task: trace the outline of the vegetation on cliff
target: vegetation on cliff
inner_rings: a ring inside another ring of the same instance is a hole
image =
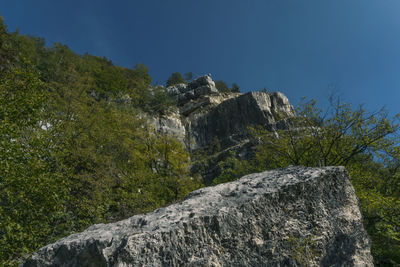
[[[115,221],[140,213],[149,211],[176,201],[200,186],[200,182],[188,175],[189,155],[180,142],[174,138],[158,133],[142,119],[145,111],[164,113],[172,103],[161,86],[152,89],[147,67],[138,63],[132,70],[115,66],[108,59],[87,55],[79,56],[63,45],[57,44],[49,48],[45,47],[43,39],[7,33],[4,23],[0,20],[0,55],[1,61],[0,84],[0,265],[17,265],[22,258],[46,244],[71,233],[80,231],[95,223]]]
[[[144,113],[166,114],[173,104],[162,87],[152,87],[148,67],[138,63],[131,69],[114,66],[110,60],[86,54],[79,56],[60,43],[47,48],[43,39],[7,32],[4,22],[0,21],[0,265],[17,265],[22,258],[46,244],[71,233],[80,231],[95,223],[115,221],[180,200],[187,193],[201,186],[201,182],[189,174],[189,154],[177,139],[158,133],[146,121]],[[350,105],[334,104],[330,114],[319,111],[313,101],[299,107],[299,117],[291,121],[292,128],[277,131],[278,136],[256,128],[253,134],[261,140],[258,151],[251,161],[242,161],[233,156],[222,163],[224,171],[215,183],[229,181],[251,172],[291,165],[321,166],[334,165],[345,165],[351,175],[352,182],[361,201],[367,231],[372,239],[373,252],[376,264],[390,266],[400,263],[400,152],[395,134],[399,128],[382,112],[368,114],[362,109],[352,109]],[[194,74],[187,73],[184,80],[181,74],[172,74],[171,84],[190,81]],[[231,89],[221,81],[219,90],[239,92],[239,87],[234,83]],[[220,147],[217,138],[208,152],[211,154],[219,153]]]

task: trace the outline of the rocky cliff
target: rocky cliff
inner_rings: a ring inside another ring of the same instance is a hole
[[[180,84],[166,88],[168,95],[178,103],[175,112],[153,119],[153,123],[156,129],[162,132],[175,135],[183,142],[190,152],[202,151],[217,143],[222,154],[210,161],[201,173],[206,183],[210,184],[215,177],[220,173],[218,163],[230,155],[231,151],[241,158],[249,158],[254,151],[255,141],[250,134],[249,127],[254,126],[260,126],[271,131],[280,128],[285,128],[285,118],[295,116],[294,108],[283,94],[279,92],[270,93],[262,92],[250,92],[245,94],[235,93],[220,93],[215,86],[214,82],[208,74],[199,78],[187,84]],[[198,164],[194,163],[193,170],[199,169]]]
[[[221,93],[216,89],[215,84],[209,75],[205,75],[187,84],[180,84],[166,88],[169,96],[177,101],[177,111],[167,116],[163,116],[157,121],[156,128],[162,131],[180,136],[184,140],[186,145],[191,151],[204,148],[210,145],[215,139],[219,140],[222,149],[239,144],[249,137],[248,126],[258,125],[271,130],[279,126],[279,121],[284,118],[294,116],[295,114],[293,107],[282,93],[276,92],[270,94],[263,92],[250,92],[245,94],[235,93]]]
[[[41,249],[30,259],[24,263],[24,267],[33,266],[372,266],[369,240],[363,227],[359,204],[349,180],[349,176],[343,167],[310,168],[296,167],[289,168],[248,175],[237,181],[194,191],[184,201],[144,215],[137,215],[118,223],[94,225],[81,233],[72,235]]]

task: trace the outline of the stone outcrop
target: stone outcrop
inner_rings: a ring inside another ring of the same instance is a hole
[[[184,125],[181,119],[180,113],[178,112],[172,112],[166,116],[154,117],[150,119],[152,124],[154,125],[156,130],[159,132],[164,133],[175,136],[176,137],[184,144],[185,144],[186,136],[186,130]]]
[[[169,96],[177,101],[178,113],[182,122],[178,123],[176,113],[163,117],[161,121],[169,121],[171,116],[174,123],[169,126],[178,125],[178,128],[169,127],[169,132],[182,138],[185,139],[185,144],[190,151],[202,149],[208,146],[216,139],[221,143],[221,148],[225,149],[238,144],[249,138],[248,126],[258,125],[271,130],[277,127],[285,127],[278,123],[281,119],[294,116],[295,114],[293,107],[282,93],[277,92],[270,94],[263,92],[250,92],[245,94],[235,93],[219,93],[214,82],[208,74],[199,78],[187,84],[180,84],[168,87],[166,89]],[[156,125],[157,129],[162,128]]]
[[[350,183],[348,174],[343,167],[310,168],[296,167],[289,168],[248,175],[237,181],[194,191],[182,202],[142,215],[138,215],[116,223],[95,225],[82,232],[62,239],[41,249],[22,265],[26,267],[37,266],[373,266],[370,251],[370,243],[363,226],[358,200]]]
[[[190,135],[192,149],[197,149],[208,146],[216,137],[219,141],[222,149],[238,144],[250,137],[249,126],[261,126],[272,131],[276,128],[278,116],[283,117],[294,116],[293,108],[289,103],[286,97],[280,93],[269,94],[261,92],[250,92],[245,94],[225,100],[207,112],[199,115],[189,116],[187,120],[188,122],[187,131]]]
[[[188,84],[180,84],[168,87],[167,91],[170,96],[177,101],[180,106],[186,103],[191,100],[196,99],[202,96],[207,95],[217,94],[219,93],[216,87],[214,82],[208,74],[204,76],[200,77],[193,81]]]
[[[223,93],[219,92],[210,76],[206,75],[198,78],[188,84],[179,84],[166,88],[168,95],[178,103],[175,111],[167,115],[152,119],[153,123],[158,131],[174,135],[185,145],[190,152],[202,151],[206,150],[217,142],[222,153],[213,158],[204,167],[204,162],[194,162],[192,170],[200,170],[206,184],[210,184],[221,172],[218,162],[225,160],[232,152],[240,158],[248,159],[254,153],[256,140],[251,135],[249,127],[254,126],[259,126],[272,131],[286,127],[286,119],[295,116],[295,112],[285,95],[279,92],[270,93],[262,92],[250,92],[245,94],[235,93]]]

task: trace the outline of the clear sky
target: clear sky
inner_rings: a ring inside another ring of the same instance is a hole
[[[49,45],[58,42],[65,44],[78,54],[88,53],[109,58],[117,65],[131,67],[138,62],[146,63],[155,82],[164,83],[171,73],[177,71],[183,73],[191,71],[196,75],[211,73],[214,79],[238,83],[242,91],[259,90],[266,86],[270,91],[282,91],[294,105],[302,97],[315,98],[322,104],[327,103],[327,98],[332,90],[354,105],[363,104],[370,110],[376,110],[385,105],[392,114],[400,112],[400,13],[400,0],[159,0],[5,0],[0,2],[0,12],[11,31],[19,29],[21,33],[44,37]]]

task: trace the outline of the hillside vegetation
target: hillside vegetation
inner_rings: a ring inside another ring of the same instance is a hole
[[[189,174],[190,155],[177,139],[157,132],[147,123],[146,116],[165,114],[175,106],[163,87],[154,86],[146,65],[136,64],[132,69],[116,66],[107,59],[89,55],[77,55],[64,45],[58,44],[46,48],[44,39],[7,32],[4,22],[0,19],[0,265],[17,265],[27,256],[42,246],[72,233],[81,231],[92,224],[116,221],[181,200],[187,193],[202,186],[202,180]],[[247,173],[291,165],[321,166],[345,165],[351,176],[352,182],[361,201],[365,227],[371,238],[375,264],[382,266],[393,266],[400,264],[400,152],[396,135],[398,127],[383,111],[372,114],[332,100],[332,106],[327,113],[317,109],[314,101],[299,106],[298,118],[291,121],[289,129],[278,131],[277,135],[255,127],[253,135],[261,141],[254,159],[248,161],[240,160],[233,156],[221,164],[224,170],[214,183],[233,180]],[[239,87],[234,83],[231,89],[220,80],[217,87],[222,91],[239,92]],[[183,82],[182,77],[176,73],[171,76],[169,83]],[[219,153],[217,148],[211,153]]]
[[[7,33],[4,23],[0,21],[0,222],[0,265],[17,265],[22,258],[46,244],[71,233],[81,231],[92,224],[120,220],[138,213],[143,213],[179,200],[185,195],[202,184],[188,174],[189,154],[175,138],[157,133],[143,118],[143,112],[161,112],[171,105],[163,89],[150,87],[152,80],[144,64],[137,64],[132,70],[115,66],[109,60],[89,55],[79,56],[60,43],[46,49],[43,39]]]

